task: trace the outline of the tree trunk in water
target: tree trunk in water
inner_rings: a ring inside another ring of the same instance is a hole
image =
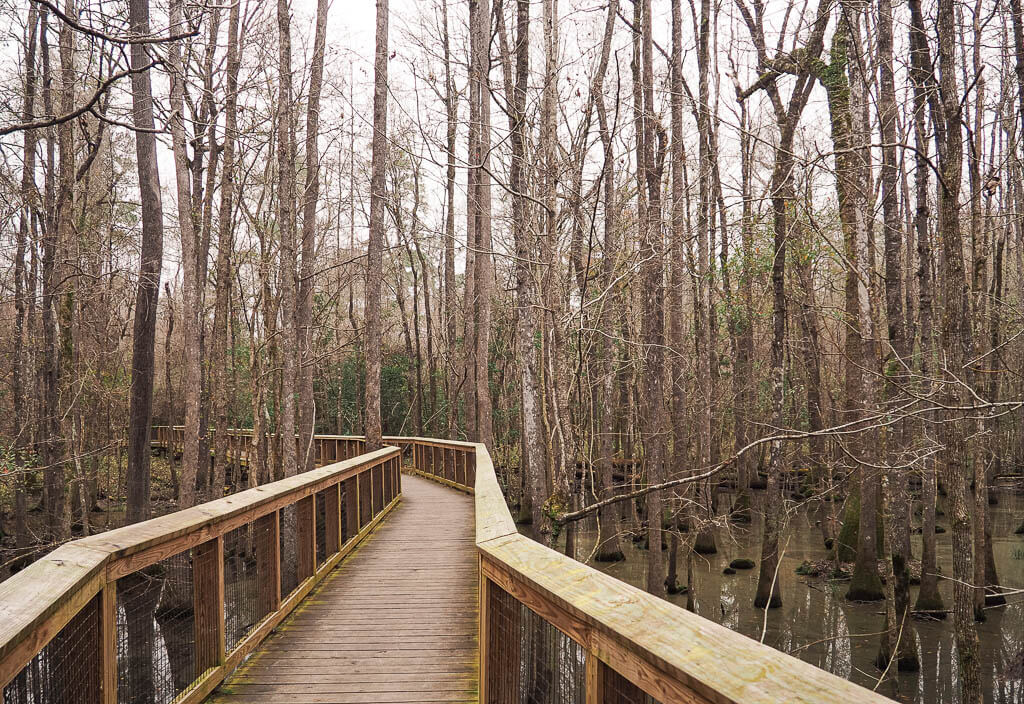
[[[777,428],[785,427],[784,407],[785,375],[785,336],[786,314],[785,279],[786,239],[790,236],[786,201],[793,198],[793,146],[796,128],[813,86],[810,67],[800,66],[788,106],[784,106],[774,79],[739,93],[740,98],[744,100],[757,89],[764,89],[773,103],[779,135],[779,145],[774,151],[774,164],[770,191],[773,215],[772,300],[771,391],[773,422]],[[780,560],[780,537],[782,529],[783,501],[781,482],[782,441],[776,440],[770,445],[761,557],[754,605],[758,608],[777,608],[783,603],[777,577]],[[829,8],[826,4],[820,4],[816,11],[817,16],[807,43],[805,57],[808,63],[817,62],[822,50]],[[744,12],[742,17],[752,36],[763,36],[763,20]]]
[[[939,0],[937,18],[939,81],[941,113],[933,110],[941,178],[938,185],[938,233],[942,250],[939,271],[944,292],[940,339],[947,368],[960,371],[971,354],[972,347],[968,292],[963,261],[963,244],[959,222],[959,193],[962,168],[961,107],[956,74],[956,39],[958,31],[953,0]],[[974,625],[972,581],[974,577],[972,551],[971,520],[967,497],[967,456],[962,419],[958,419],[958,411],[944,411],[939,433],[944,450],[938,457],[949,494],[948,512],[951,525],[953,556],[953,607],[955,640],[958,657],[962,704],[981,704],[982,692],[978,637]],[[945,379],[939,402],[955,407],[965,401],[957,381]]]
[[[836,188],[847,259],[846,314],[848,320],[846,386],[848,403],[857,420],[864,420],[875,411],[875,358],[872,337],[873,324],[869,290],[871,277],[868,228],[865,219],[866,186],[860,155],[859,109],[864,96],[864,82],[858,68],[859,57],[850,60],[849,53],[859,47],[856,35],[860,12],[857,8],[844,6],[832,40],[830,63],[819,68],[818,76],[827,93],[836,168]],[[851,600],[870,601],[884,598],[877,562],[878,479],[871,460],[874,455],[874,432],[863,430],[856,440],[861,462],[857,468],[860,501],[855,568],[846,597]]]
[[[612,321],[619,298],[617,294],[615,280],[618,269],[619,245],[617,229],[618,206],[615,179],[616,172],[611,129],[604,94],[604,80],[610,58],[612,40],[619,7],[619,0],[610,0],[601,48],[601,55],[593,86],[601,142],[604,153],[604,234],[602,267],[601,272],[602,292],[606,299],[597,323],[599,330]],[[598,361],[602,378],[598,396],[602,405],[598,410],[600,419],[597,467],[602,499],[614,493],[613,462],[614,454],[615,347],[600,333],[596,340]],[[619,506],[613,506],[599,510],[597,518],[601,542],[595,554],[595,559],[600,562],[618,561],[625,559],[620,536]]]
[[[531,262],[537,243],[529,226],[530,214],[526,194],[530,189],[525,177],[527,148],[526,95],[529,70],[529,31],[530,11],[529,0],[516,0],[516,30],[514,40],[514,69],[504,26],[502,2],[495,3],[495,15],[500,23],[500,44],[502,56],[505,92],[508,97],[508,116],[512,155],[509,167],[509,181],[512,191],[512,226],[516,252],[516,300],[517,308],[516,355],[519,361],[519,374],[522,427],[522,458],[521,469],[524,473],[524,489],[520,516],[530,524],[530,533],[535,540],[548,545],[552,536],[552,526],[543,509],[547,496],[547,480],[543,449],[544,439],[541,425],[536,316],[537,304],[536,278]]]
[[[909,0],[910,16],[909,42],[911,50],[911,64],[910,75],[913,82],[915,153],[915,202],[914,223],[918,252],[919,345],[921,350],[917,366],[922,381],[920,391],[924,396],[932,393],[931,374],[934,352],[932,297],[932,254],[928,224],[930,210],[928,198],[930,168],[929,149],[930,140],[926,130],[925,110],[928,99],[926,91],[932,89],[931,72],[932,60],[928,49],[923,17],[919,0]],[[937,492],[936,461],[930,457],[924,460],[922,487],[922,537],[921,582],[915,609],[940,613],[939,618],[945,618],[944,605],[938,586],[935,529]],[[923,418],[918,424],[924,436],[932,425],[933,418]]]
[[[714,456],[712,432],[715,372],[713,365],[715,338],[713,300],[713,210],[711,181],[713,172],[711,145],[711,122],[709,113],[710,31],[710,0],[701,0],[700,13],[697,20],[698,103],[696,110],[699,158],[697,228],[697,255],[695,293],[695,326],[698,396],[698,465],[703,470],[710,467]],[[712,498],[712,479],[700,482],[695,516],[697,532],[694,541],[694,550],[701,554],[713,554],[717,552],[712,524],[714,513]]]
[[[889,348],[884,376],[899,383],[885,385],[889,404],[897,403],[900,395],[899,387],[908,377],[910,359],[905,336],[903,300],[901,287],[902,269],[900,260],[904,236],[900,219],[898,190],[896,100],[893,59],[893,10],[891,0],[879,0],[877,7],[877,46],[879,69],[879,117],[883,146],[882,185],[885,255],[885,293]],[[910,615],[910,510],[909,479],[905,471],[898,468],[906,421],[894,428],[887,441],[888,476],[885,481],[889,496],[883,497],[889,510],[885,514],[885,533],[890,549],[892,584],[886,586],[892,595],[892,604],[887,610],[887,627],[880,646],[879,661],[887,663],[895,655],[898,671],[916,671],[920,668]]]
[[[663,242],[660,219],[660,195],[662,168],[664,156],[664,133],[655,124],[653,98],[653,53],[651,0],[644,0],[635,4],[636,28],[642,28],[639,38],[634,34],[634,71],[639,68],[640,86],[635,119],[638,126],[638,171],[639,203],[638,212],[640,244],[642,305],[643,399],[641,406],[645,466],[648,484],[657,484],[663,480],[665,450],[668,434],[666,430],[664,382],[664,321]],[[648,551],[646,586],[648,593],[665,595],[662,521],[663,517],[662,491],[654,490],[647,495]]]

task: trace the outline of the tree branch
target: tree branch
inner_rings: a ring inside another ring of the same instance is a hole
[[[154,60],[145,66],[135,69],[128,69],[111,75],[98,86],[96,90],[87,102],[68,113],[59,116],[15,124],[0,128],[0,136],[4,136],[21,131],[46,128],[65,123],[93,110],[95,106],[104,94],[116,81],[133,74],[146,71],[163,62],[160,60]]]

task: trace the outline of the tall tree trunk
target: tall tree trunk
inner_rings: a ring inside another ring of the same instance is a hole
[[[932,254],[928,225],[930,210],[928,191],[931,165],[925,111],[929,101],[928,92],[934,94],[934,81],[931,73],[932,61],[928,47],[920,0],[909,0],[910,20],[909,39],[911,58],[910,76],[913,83],[913,117],[915,140],[915,205],[914,220],[918,257],[919,358],[917,362],[917,371],[921,379],[919,392],[927,396],[933,392],[931,377],[934,360]],[[938,588],[935,529],[937,490],[937,469],[935,459],[927,456],[923,461],[922,502],[922,539],[921,582],[915,609],[921,611],[931,611],[944,614],[944,604]],[[929,429],[934,426],[934,414],[930,413],[917,424],[925,438]]]
[[[302,256],[298,290],[297,332],[300,347],[299,394],[299,445],[301,454],[297,462],[301,472],[314,469],[313,435],[315,431],[315,410],[313,378],[316,355],[314,347],[313,313],[314,266],[316,243],[316,219],[320,185],[320,164],[318,146],[321,90],[322,90],[328,8],[328,0],[318,0],[314,36],[314,41],[307,106],[305,141],[305,186],[304,191],[301,252]]]
[[[377,450],[382,444],[380,384],[382,357],[381,294],[382,278],[382,260],[385,232],[385,200],[387,153],[388,28],[388,0],[377,0],[376,17],[371,184],[369,237],[365,281],[366,336],[365,351],[366,368],[365,401],[367,450]]]
[[[877,410],[875,389],[876,363],[870,289],[872,276],[868,227],[865,214],[867,187],[861,154],[860,108],[864,99],[864,80],[859,68],[861,60],[859,55],[849,56],[860,47],[857,34],[860,12],[856,7],[844,5],[833,36],[829,64],[818,68],[818,77],[827,92],[833,146],[836,164],[836,188],[847,263],[846,288],[846,314],[848,325],[846,344],[846,389],[852,420],[866,420]],[[863,429],[856,441],[859,463],[856,471],[859,488],[859,516],[855,567],[846,597],[851,600],[870,601],[884,598],[877,562],[878,476],[874,464],[874,431]]]
[[[297,261],[295,219],[295,191],[296,187],[295,166],[295,134],[292,103],[293,99],[291,56],[290,8],[287,0],[277,0],[277,15],[279,46],[279,88],[277,121],[278,221],[281,243],[280,252],[281,288],[280,309],[283,355],[281,370],[280,414],[277,425],[281,450],[283,477],[293,476],[298,472],[297,451],[295,436],[295,388],[299,346],[296,325],[296,269]]]
[[[213,338],[214,357],[213,364],[213,378],[215,431],[214,470],[213,487],[224,487],[227,461],[230,403],[231,399],[228,381],[228,368],[233,366],[233,356],[228,341],[228,329],[231,324],[230,315],[232,280],[231,264],[234,247],[234,225],[233,220],[235,188],[235,149],[237,126],[238,79],[241,53],[239,32],[240,12],[238,2],[230,8],[227,44],[226,69],[225,134],[222,149],[222,165],[216,272],[216,289]],[[249,467],[250,475],[256,475],[255,467]],[[237,486],[239,481],[237,475],[232,482]],[[237,466],[238,460],[233,458]]]
[[[200,456],[201,363],[199,338],[200,292],[199,267],[197,257],[197,238],[190,166],[185,129],[184,101],[185,69],[180,41],[171,42],[168,53],[170,72],[170,103],[172,114],[170,122],[177,191],[177,213],[181,243],[183,282],[184,375],[183,380],[185,406],[184,439],[179,495],[179,508],[189,508],[197,502],[196,484],[200,471],[200,462],[209,462],[209,458]],[[184,0],[172,0],[170,7],[170,26],[178,33],[185,25]]]
[[[531,533],[536,540],[546,543],[552,538],[550,520],[542,509],[547,497],[547,479],[540,405],[537,335],[537,302],[536,276],[532,262],[538,244],[530,226],[531,217],[527,198],[530,188],[526,177],[527,167],[528,133],[526,105],[529,70],[529,38],[530,0],[516,0],[516,31],[514,41],[514,70],[504,27],[504,13],[501,0],[495,2],[495,13],[500,23],[500,45],[502,54],[505,92],[507,97],[510,138],[512,155],[509,167],[509,182],[512,192],[512,226],[516,255],[515,271],[516,281],[517,328],[515,334],[519,373],[523,453],[521,468],[525,475],[524,490],[520,508],[522,519],[529,521]]]
[[[738,92],[739,99],[745,100],[757,90],[766,91],[772,103],[779,135],[778,145],[774,151],[774,163],[770,188],[773,221],[772,296],[772,337],[770,361],[772,417],[775,427],[785,427],[784,403],[785,383],[785,337],[786,315],[785,278],[786,243],[791,234],[787,202],[794,197],[793,176],[794,161],[793,146],[797,125],[809,98],[812,86],[812,66],[819,60],[830,7],[823,3],[818,5],[815,20],[803,54],[804,62],[791,70],[797,77],[788,105],[784,105],[774,78],[759,80],[752,87]],[[767,491],[763,521],[761,558],[754,604],[756,608],[776,608],[782,605],[781,586],[777,578],[781,558],[780,543],[783,515],[783,501],[781,481],[782,440],[774,440],[769,448]],[[763,57],[766,51],[762,18],[752,16],[744,5],[740,5],[743,20]]]
[[[131,77],[137,167],[140,192],[142,228],[141,256],[135,303],[132,350],[128,450],[126,523],[134,523],[150,516],[150,430],[152,409],[156,328],[163,245],[163,216],[156,148],[154,114],[150,71],[142,70],[149,62],[145,44],[132,44],[130,50],[130,65],[136,71]],[[150,35],[149,0],[129,0],[129,20],[131,31],[136,36]]]
[[[471,14],[471,80],[475,85],[474,93],[478,102],[478,131],[476,145],[476,160],[472,163],[476,174],[474,181],[475,197],[475,245],[477,250],[474,259],[475,306],[474,371],[476,414],[476,440],[489,446],[493,443],[492,404],[489,383],[489,352],[491,320],[491,299],[494,276],[491,236],[490,125],[490,108],[491,100],[489,82],[491,9],[490,0],[470,0]]]
[[[604,82],[610,58],[615,25],[619,9],[619,0],[609,0],[599,62],[592,86],[597,114],[603,154],[604,234],[601,273],[601,295],[605,296],[596,325],[600,331],[612,323],[619,300],[615,279],[619,266],[618,201],[616,195],[616,172],[612,131],[604,94]],[[603,499],[614,493],[613,460],[615,453],[614,438],[615,406],[615,348],[605,335],[599,332],[595,344],[601,378],[597,397],[600,401],[599,416],[599,452],[597,462],[598,477]],[[610,507],[599,510],[597,519],[601,541],[594,558],[599,561],[616,561],[624,559],[620,535],[619,507]]]
[[[664,154],[664,134],[655,123],[656,110],[653,101],[653,50],[651,0],[636,3],[641,34],[639,42],[634,41],[634,49],[639,47],[640,51],[633,59],[640,69],[640,98],[637,120],[641,137],[638,146],[639,225],[642,292],[642,307],[643,399],[641,407],[645,465],[648,484],[659,484],[664,478],[664,451],[668,435],[666,431],[664,375],[664,296],[663,245],[660,200],[661,179]],[[648,592],[659,595],[665,594],[662,541],[663,500],[661,490],[654,490],[647,495],[647,512],[649,544],[646,586]]]
[[[897,383],[886,385],[886,397],[890,405],[895,404],[900,396],[899,388],[907,377],[910,362],[908,346],[904,336],[905,329],[901,280],[903,269],[900,262],[904,235],[902,229],[899,208],[897,153],[897,115],[893,51],[893,9],[891,0],[877,0],[877,47],[879,70],[879,118],[882,141],[882,197],[885,252],[885,294],[889,349],[886,355],[885,377]],[[889,494],[885,499],[889,511],[885,514],[885,532],[891,558],[891,580],[887,586],[892,595],[892,602],[887,611],[887,628],[882,637],[879,656],[883,669],[889,659],[895,656],[898,671],[915,671],[919,668],[910,610],[910,525],[910,509],[909,480],[904,470],[900,469],[905,424],[901,422],[888,437],[886,443],[888,472],[887,483]]]
[[[938,187],[938,232],[942,254],[939,267],[944,301],[940,336],[946,369],[955,375],[960,373],[972,352],[971,326],[968,291],[963,262],[963,244],[959,220],[959,199],[962,170],[961,102],[956,73],[956,52],[958,28],[954,0],[938,0],[937,20],[940,112],[933,110],[940,176]],[[939,459],[949,496],[948,512],[951,524],[953,557],[953,607],[955,640],[958,656],[962,704],[981,704],[982,690],[978,638],[973,621],[973,588],[972,526],[967,496],[967,457],[964,422],[957,410],[944,411],[939,436],[943,446]],[[939,400],[947,406],[955,406],[965,401],[958,379],[945,379]]]
[[[444,262],[444,324],[447,361],[444,374],[445,398],[447,413],[447,437],[456,438],[458,421],[458,408],[457,389],[452,385],[455,373],[456,323],[455,236],[455,208],[457,113],[458,95],[454,85],[451,61],[447,0],[442,0],[442,13],[443,29],[442,40],[445,75],[445,87],[444,100],[446,115],[446,168]]]
[[[25,259],[30,240],[33,214],[40,206],[35,178],[35,165],[38,136],[36,130],[25,130],[23,136],[22,172],[20,189],[19,218],[14,267],[15,329],[12,389],[13,401],[12,434],[18,466],[24,466],[25,450],[29,447],[30,427],[25,379],[29,366],[29,356],[26,344],[26,319],[27,307]],[[38,7],[33,3],[29,7],[24,54],[25,75],[22,116],[24,123],[35,119],[37,26],[39,15]],[[15,539],[17,548],[22,549],[28,546],[27,499],[27,473],[20,473],[15,480]]]
[[[711,466],[713,457],[712,436],[714,381],[713,365],[715,332],[713,328],[713,280],[712,276],[713,210],[711,182],[713,169],[711,148],[711,124],[709,112],[710,32],[710,0],[701,0],[700,13],[696,20],[698,79],[698,100],[695,110],[697,119],[699,172],[698,177],[697,241],[695,342],[696,346],[697,380],[699,393],[698,428],[699,465],[702,469]],[[713,530],[709,523],[713,518],[711,479],[700,482],[697,515],[698,523],[694,549],[703,554],[717,553]]]

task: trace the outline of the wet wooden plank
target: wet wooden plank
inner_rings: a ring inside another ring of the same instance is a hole
[[[224,682],[209,700],[217,704],[237,704],[241,702],[319,702],[330,704],[353,702],[476,702],[478,693],[477,606],[478,575],[474,536],[475,523],[472,498],[419,477],[404,476],[402,502],[357,551],[344,560],[243,666]]]

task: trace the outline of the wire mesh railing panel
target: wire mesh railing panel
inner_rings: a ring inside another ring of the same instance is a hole
[[[486,671],[488,700],[494,704],[518,704],[520,700],[520,679],[521,667],[520,648],[521,642],[520,605],[511,595],[493,583],[488,583],[486,608],[488,637]]]
[[[346,492],[349,482],[339,482],[339,516],[341,536],[341,544],[343,545],[352,537],[349,533],[348,516],[348,508]]]
[[[97,595],[70,620],[47,645],[42,648],[11,682],[4,687],[2,700],[4,704],[40,704],[54,702],[70,704],[90,704],[100,699],[100,596]]]
[[[358,475],[359,493],[359,508],[360,528],[364,527],[369,523],[372,518],[371,497],[371,473],[367,471]]]
[[[324,564],[328,556],[327,545],[327,502],[325,492],[318,492],[315,496],[315,555],[316,567],[318,568]]]
[[[395,463],[393,460],[389,460],[384,464],[383,473],[383,485],[384,505],[389,504],[394,497],[393,486],[393,480]]]
[[[280,564],[281,596],[284,600],[299,584],[298,572],[297,529],[297,507],[292,504],[281,509],[280,542]]]
[[[375,517],[382,510],[384,503],[383,493],[384,487],[383,477],[384,469],[382,465],[377,465],[371,469],[369,473],[371,478],[373,489],[372,515]]]
[[[657,700],[648,694],[614,670],[609,667],[602,667],[601,677],[602,681],[603,703],[608,704],[661,704]]]
[[[273,570],[259,558],[271,553],[274,534],[273,525],[264,520],[248,523],[224,535],[225,646],[227,652],[231,652],[269,614],[266,601],[261,592],[263,581],[273,579]]]
[[[522,658],[523,669],[521,683],[526,696],[522,701],[529,704],[583,704],[585,700],[585,673],[586,653],[581,646],[525,606],[521,606],[522,614]]]
[[[489,587],[488,691],[490,700],[502,704],[583,704],[586,700],[586,652],[581,646],[527,607],[492,583]]]
[[[122,704],[163,704],[171,701],[191,687],[200,674],[196,662],[193,573],[191,551],[184,551],[119,579],[117,583],[117,604],[118,701]]]

